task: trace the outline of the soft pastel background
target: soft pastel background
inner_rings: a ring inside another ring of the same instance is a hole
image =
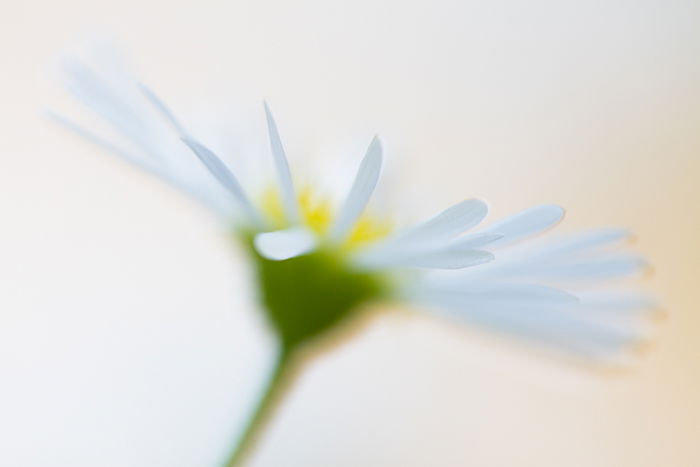
[[[485,335],[393,309],[379,317],[355,339],[316,361],[293,391],[250,465],[257,466],[374,466],[691,467],[700,465],[700,206],[700,4],[696,1],[308,1],[39,1],[3,2],[0,18],[0,465],[16,467],[202,467],[218,465],[265,373],[271,344],[255,308],[243,259],[206,213],[173,191],[51,125],[40,115],[43,107],[73,108],[49,77],[51,60],[87,35],[108,34],[120,43],[142,77],[185,114],[214,103],[236,117],[227,122],[247,155],[267,158],[260,99],[271,101],[291,155],[358,157],[375,131],[382,135],[390,154],[389,179],[421,212],[432,211],[468,196],[486,198],[499,216],[539,202],[559,202],[569,210],[562,230],[613,224],[630,227],[639,235],[635,247],[653,260],[655,272],[647,281],[667,309],[654,344],[633,372],[604,374]]]

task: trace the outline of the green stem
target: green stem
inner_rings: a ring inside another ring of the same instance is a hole
[[[257,441],[265,424],[281,393],[289,370],[291,357],[289,350],[282,349],[276,358],[262,394],[244,427],[244,429],[231,454],[226,464],[227,467],[241,467]]]

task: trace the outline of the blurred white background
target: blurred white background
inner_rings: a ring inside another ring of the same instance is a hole
[[[251,295],[245,262],[208,214],[178,194],[49,123],[40,113],[45,107],[68,108],[70,102],[50,77],[50,63],[87,34],[108,34],[121,45],[142,77],[183,114],[217,105],[236,117],[226,121],[245,155],[267,157],[260,100],[273,104],[289,154],[320,159],[346,153],[358,158],[373,134],[381,134],[391,155],[387,175],[419,212],[429,212],[466,197],[484,197],[498,217],[539,202],[560,202],[569,212],[561,230],[608,225],[628,226],[639,235],[635,247],[651,259],[656,271],[646,282],[660,297],[668,314],[652,347],[633,372],[607,375],[538,354],[470,329],[462,329],[396,309],[382,315],[358,337],[315,362],[294,389],[251,462],[253,466],[442,466],[690,467],[700,465],[700,324],[698,286],[700,275],[700,3],[693,1],[330,1],[7,1],[0,9],[0,345],[0,465],[16,467],[214,467],[223,458],[266,370],[270,341]]]

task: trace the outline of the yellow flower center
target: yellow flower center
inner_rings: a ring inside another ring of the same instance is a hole
[[[320,236],[326,234],[334,219],[333,207],[328,199],[319,195],[309,186],[305,186],[298,192],[298,204],[304,225]],[[343,245],[344,248],[351,248],[376,241],[387,236],[393,229],[392,223],[386,220],[382,220],[370,214],[363,214],[357,221]],[[281,197],[278,190],[271,186],[263,192],[260,201],[260,208],[276,230],[286,228],[286,218]]]

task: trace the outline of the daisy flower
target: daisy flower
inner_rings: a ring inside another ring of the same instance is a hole
[[[348,192],[338,204],[320,198],[312,187],[300,187],[291,170],[276,121],[266,103],[264,109],[275,172],[268,177],[276,183],[252,192],[238,173],[183,125],[157,96],[113,61],[100,56],[101,63],[91,64],[70,57],[63,62],[64,82],[69,92],[109,126],[118,139],[104,137],[54,113],[54,118],[80,135],[180,189],[219,216],[247,250],[256,275],[261,305],[279,342],[279,355],[266,389],[244,429],[227,465],[239,465],[267,416],[291,364],[299,355],[298,350],[345,322],[365,304],[380,300],[394,300],[462,321],[472,323],[592,358],[616,357],[647,336],[642,313],[652,308],[652,301],[641,292],[606,287],[611,281],[638,273],[646,264],[641,257],[618,248],[630,235],[623,229],[600,229],[552,239],[532,239],[560,222],[565,211],[557,205],[540,205],[482,226],[488,210],[483,200],[463,200],[425,220],[397,228],[366,208],[380,178],[384,151],[379,137],[370,141]]]

